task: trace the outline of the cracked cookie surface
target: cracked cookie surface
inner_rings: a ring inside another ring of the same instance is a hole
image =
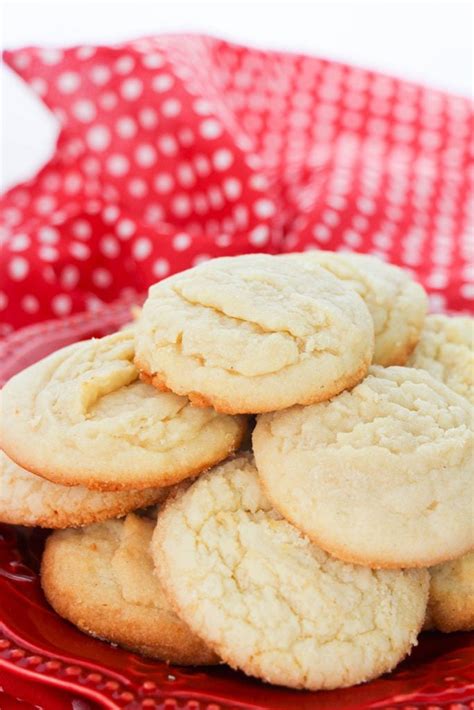
[[[375,677],[392,668],[411,650],[424,619],[428,590],[428,573],[424,570],[373,570],[337,561],[313,544],[274,510],[261,488],[251,455],[243,455],[217,466],[165,505],[158,519],[151,548],[161,582],[174,607],[197,635],[201,637],[230,665],[271,683],[315,690],[349,686]]]
[[[424,369],[474,404],[474,319],[466,317],[452,317],[441,315],[429,315],[426,319],[419,343],[409,359],[407,364],[412,367]]]
[[[306,407],[294,407],[283,412],[259,416],[253,435],[253,446],[259,475],[270,500],[279,511],[323,548],[340,559],[375,567],[405,567],[430,566],[465,554],[473,544],[472,511],[473,482],[472,467],[472,436],[470,409],[467,401],[424,371],[410,368],[373,366],[365,380],[349,392],[344,392],[330,401]]]
[[[220,415],[210,408],[198,409],[192,407],[189,399],[170,393],[160,393],[153,387],[139,380],[138,371],[133,362],[135,348],[133,331],[122,331],[103,338],[80,342],[63,349],[38,362],[12,378],[2,389],[2,446],[9,457],[28,470],[62,485],[82,485],[103,490],[137,489],[166,486],[195,474],[221,460],[238,447],[246,429],[245,418]]]
[[[5,453],[0,451],[0,521],[9,524],[55,528],[77,527],[121,516],[133,510],[161,502],[167,496],[168,488],[161,488],[108,492],[93,491],[81,486],[63,486],[44,479],[27,471],[8,458]]]
[[[174,663],[196,665],[217,663],[216,657],[173,612],[154,573],[149,546],[155,522],[130,513],[124,520],[98,523],[82,529],[57,531],[48,538],[41,566],[41,581],[46,597],[57,613],[70,621],[85,632],[149,656]]]
[[[354,291],[316,264],[303,274],[298,265],[272,256],[259,254],[217,259],[171,277],[151,287],[137,323],[136,364],[155,386],[189,396],[197,406],[210,404],[219,411],[231,413],[251,413],[281,409],[296,403],[308,403],[327,399],[343,389],[354,385],[364,376],[373,354],[373,325],[366,306]]]
[[[461,557],[443,564],[430,568],[430,588],[426,627],[446,632],[461,631],[474,631],[474,551]]]
[[[303,253],[285,254],[278,258],[299,260],[303,269],[308,265],[315,264],[322,266],[355,290],[365,302],[373,319],[375,338],[374,363],[385,366],[396,365],[404,365],[419,340],[427,308],[427,296],[421,285],[412,280],[403,269],[364,254],[340,253],[325,251],[309,251]]]

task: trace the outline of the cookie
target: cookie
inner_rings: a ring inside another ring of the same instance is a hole
[[[229,413],[254,413],[281,409],[296,403],[306,404],[327,399],[364,378],[373,353],[373,325],[365,304],[354,291],[320,267],[312,266],[302,273],[298,264],[268,255],[259,254],[216,259],[152,285],[137,324],[136,364],[156,387],[188,396],[196,406],[213,406],[217,411]]]
[[[428,592],[428,573],[424,570],[399,571],[389,570],[376,571],[338,561],[313,544],[274,510],[262,490],[251,457],[247,455],[230,460],[205,474],[168,504],[160,513],[151,546],[158,576],[174,607],[191,628],[229,665],[273,684],[313,690],[350,686],[373,678],[393,668],[411,650],[424,619]]]
[[[408,362],[410,366],[424,369],[474,404],[474,319],[466,317],[450,317],[442,315],[430,315],[426,319],[419,343]]]
[[[266,491],[275,508],[325,550],[340,559],[373,567],[415,567],[429,566],[460,556],[469,550],[473,543],[472,512],[472,435],[469,405],[466,400],[422,370],[395,366],[388,368],[373,365],[367,378],[350,392],[345,392],[330,401],[305,408],[295,407],[283,412],[259,416],[253,435],[253,446],[259,475]]]
[[[149,547],[155,521],[129,514],[124,520],[109,521],[74,530],[57,531],[48,538],[41,565],[41,583],[47,599],[56,612],[87,633],[151,657],[174,663],[196,665],[215,663],[218,659],[173,612],[154,573]]]
[[[428,302],[426,294],[421,285],[413,281],[405,271],[398,267],[367,255],[352,253],[337,253],[326,251],[309,251],[303,253],[283,255],[281,258],[297,259],[304,270],[308,265],[318,264],[353,288],[363,299],[373,319],[375,336],[374,363],[385,366],[396,365],[404,365],[419,340],[425,317]]]
[[[245,418],[220,415],[210,408],[198,409],[192,407],[188,399],[171,393],[161,393],[138,379],[138,371],[134,364],[134,335],[132,331],[123,331],[103,338],[80,342],[56,352],[13,377],[2,389],[2,447],[9,457],[28,470],[62,485],[84,485],[89,488],[103,490],[139,489],[167,486],[199,472],[224,458],[239,446],[246,429]]]
[[[0,451],[0,522],[19,525],[52,528],[62,528],[83,526],[91,523],[118,517],[138,508],[149,506],[163,500],[168,492],[168,488],[152,488],[148,489],[111,492],[92,491],[82,486],[64,486],[53,483],[29,472],[19,466]]]
[[[427,627],[445,632],[462,631],[474,631],[474,551],[461,557],[429,569],[431,577],[428,608],[427,613]]]

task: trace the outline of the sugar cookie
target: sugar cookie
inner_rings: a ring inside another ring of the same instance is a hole
[[[62,485],[82,485],[103,490],[139,489],[172,484],[199,472],[222,459],[239,446],[245,432],[245,418],[219,415],[212,408],[200,409],[193,408],[188,399],[169,393],[158,393],[155,388],[140,381],[134,362],[134,336],[132,331],[123,331],[103,338],[80,342],[56,352],[13,377],[2,389],[2,446],[9,457],[28,470]]]
[[[270,255],[258,254],[216,259],[166,279],[151,287],[137,323],[136,365],[156,387],[188,396],[198,406],[211,405],[219,411],[229,413],[253,413],[281,409],[296,403],[306,404],[327,399],[363,379],[373,354],[373,325],[367,308],[355,291],[320,267],[314,266],[302,273],[299,265]]]
[[[148,656],[175,663],[195,665],[215,663],[217,658],[172,611],[154,574],[149,545],[155,522],[130,513],[125,520],[104,522],[80,529],[55,532],[48,538],[41,566],[41,581],[46,597],[55,610],[86,633],[115,643]]]
[[[0,522],[19,525],[52,528],[77,527],[121,516],[135,509],[148,506],[164,500],[168,491],[168,488],[156,488],[111,492],[92,491],[82,486],[64,486],[53,483],[29,472],[19,466],[0,451]]]
[[[314,690],[350,686],[373,678],[393,668],[412,649],[425,616],[429,578],[426,570],[373,570],[337,561],[313,544],[273,510],[260,485],[251,456],[240,456],[218,466],[201,477],[185,491],[166,504],[159,516],[151,547],[159,578],[174,607],[191,628],[229,665],[271,683]]]
[[[367,378],[350,392],[345,392],[328,402],[260,416],[253,434],[253,444],[258,471],[269,498],[278,510],[326,551],[343,560],[375,567],[407,567],[430,566],[464,554],[473,545],[472,508],[473,485],[471,417],[467,401],[422,370],[396,366],[388,368],[373,365]]]
[[[466,317],[450,317],[442,315],[429,315],[426,319],[419,344],[410,357],[407,365],[427,370],[428,372],[474,404],[474,319]]]
[[[429,569],[431,578],[427,616],[427,627],[445,632],[460,631],[474,631],[474,551],[461,557]]]
[[[375,340],[374,363],[386,366],[393,365],[404,365],[419,339],[427,308],[427,296],[421,285],[412,280],[403,269],[367,255],[362,254],[321,251],[310,251],[302,253],[282,255],[282,258],[298,259],[304,268],[315,263],[330,271],[333,275],[350,285],[363,298],[374,321]]]

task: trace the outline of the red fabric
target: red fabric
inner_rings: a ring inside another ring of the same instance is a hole
[[[10,190],[3,198],[1,209],[3,249],[0,277],[0,335],[29,323],[87,309],[144,291],[154,281],[210,257],[253,251],[285,251],[315,248],[368,252],[410,269],[430,293],[434,310],[470,310],[474,299],[473,271],[468,239],[472,205],[469,181],[474,170],[468,144],[472,136],[472,109],[470,101],[368,71],[307,56],[255,50],[207,37],[182,35],[152,37],[110,47],[78,47],[60,50],[30,48],[4,52],[5,61],[29,83],[62,123],[54,156],[35,178]]]

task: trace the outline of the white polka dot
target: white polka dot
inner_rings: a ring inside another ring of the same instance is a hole
[[[142,61],[143,66],[149,69],[156,69],[161,68],[164,64],[164,59],[160,54],[156,53],[151,53],[143,56]]]
[[[150,204],[145,211],[144,218],[147,223],[154,224],[158,222],[163,220],[164,216],[164,212],[163,208],[159,205],[154,204]]]
[[[86,141],[90,149],[98,151],[103,151],[107,149],[110,144],[111,138],[109,129],[103,125],[95,125],[87,131],[86,137]]]
[[[61,285],[65,288],[74,288],[77,284],[79,280],[80,276],[79,270],[76,266],[72,265],[67,265],[63,270],[61,274],[60,281]]]
[[[259,247],[264,245],[268,243],[269,237],[269,227],[266,225],[259,225],[252,230],[249,235],[249,240],[252,245]]]
[[[39,309],[39,302],[36,296],[28,294],[22,298],[21,303],[23,310],[27,313],[31,314],[36,313]]]
[[[91,237],[92,231],[90,223],[82,219],[80,219],[75,221],[72,225],[72,232],[75,237],[81,239],[87,239]]]
[[[228,247],[232,243],[232,239],[230,235],[228,234],[223,234],[225,233],[218,235],[215,237],[215,242],[218,247],[223,248]]]
[[[121,219],[117,224],[115,229],[117,234],[121,239],[125,240],[130,238],[134,233],[136,229],[135,225],[133,221],[129,219]]]
[[[179,163],[177,169],[177,178],[179,182],[182,186],[187,188],[192,187],[196,183],[196,179],[192,168],[190,163]]]
[[[134,243],[132,247],[132,252],[135,259],[139,260],[143,260],[147,258],[151,254],[152,250],[152,244],[151,240],[147,237],[139,237]]]
[[[339,224],[340,218],[339,214],[336,211],[332,210],[325,210],[322,214],[322,218],[325,223],[333,227]]]
[[[157,126],[158,122],[158,117],[157,113],[154,109],[150,108],[144,108],[139,112],[138,117],[141,126],[145,129],[153,129]]]
[[[103,255],[109,258],[113,258],[117,257],[120,253],[121,249],[120,244],[114,236],[110,235],[106,235],[99,241],[99,249]]]
[[[173,78],[168,74],[163,73],[154,77],[152,81],[152,87],[156,92],[161,93],[166,91],[170,89],[174,82]]]
[[[8,304],[8,299],[7,295],[3,292],[0,291],[0,311],[4,310],[7,308]]]
[[[223,185],[224,192],[227,197],[231,200],[235,200],[239,198],[242,192],[242,186],[240,181],[236,178],[232,177],[224,180]]]
[[[116,131],[118,135],[122,138],[127,139],[132,138],[136,135],[137,131],[137,126],[133,118],[128,116],[124,116],[119,119],[116,124]]]
[[[106,164],[107,171],[114,177],[121,177],[127,173],[129,169],[129,162],[125,155],[121,154],[113,154],[107,159]]]
[[[122,82],[120,90],[121,95],[125,100],[132,101],[137,100],[143,92],[143,84],[141,80],[137,78],[129,78]]]
[[[38,237],[41,242],[45,244],[54,244],[58,242],[59,238],[59,231],[52,227],[46,226],[40,229],[38,233]]]
[[[68,295],[64,294],[59,294],[54,297],[51,302],[52,308],[56,315],[61,316],[69,314],[71,310],[72,304],[71,299]]]
[[[145,197],[148,193],[148,188],[147,183],[143,180],[139,178],[134,178],[129,181],[128,186],[129,193],[134,197],[138,199]]]
[[[80,121],[84,123],[88,123],[94,120],[96,116],[96,109],[92,101],[83,99],[78,101],[73,104],[72,111],[73,115]]]
[[[90,156],[85,158],[82,164],[83,169],[85,173],[89,176],[94,176],[99,174],[101,167],[100,161],[94,157]]]
[[[83,179],[79,173],[68,173],[64,179],[63,188],[66,194],[70,195],[77,194],[80,190],[83,183]]]
[[[234,160],[233,155],[229,149],[222,148],[214,152],[212,159],[213,164],[216,170],[223,171],[228,169],[232,164]]]
[[[178,136],[179,140],[183,146],[188,147],[195,143],[195,137],[193,131],[189,128],[183,128],[178,132]]]
[[[210,139],[214,139],[218,137],[222,134],[222,126],[216,119],[210,118],[201,122],[199,129],[200,133],[203,138]]]
[[[83,261],[89,259],[90,255],[90,248],[86,244],[79,242],[72,242],[69,246],[69,250],[72,255],[77,259]]]
[[[120,74],[124,75],[130,73],[133,69],[135,65],[135,60],[130,55],[126,55],[121,57],[115,62],[114,67],[115,71]]]
[[[59,257],[59,253],[57,249],[53,246],[45,245],[40,248],[38,253],[40,258],[44,261],[48,262],[52,262],[57,261]]]
[[[171,98],[164,101],[161,106],[161,110],[164,116],[171,118],[177,116],[181,111],[181,102],[175,98]]]
[[[212,107],[210,102],[205,99],[197,99],[193,104],[193,108],[196,114],[201,115],[207,115],[212,113]]]
[[[246,227],[248,223],[248,208],[244,205],[238,204],[233,209],[233,213],[235,221],[238,226],[242,228]]]
[[[29,247],[31,242],[29,236],[26,234],[17,234],[10,240],[9,244],[10,250],[16,252],[23,251]]]
[[[161,278],[166,277],[170,270],[170,266],[168,261],[164,258],[160,258],[155,261],[153,265],[153,272],[156,277]]]
[[[174,180],[172,176],[168,173],[160,173],[155,177],[153,185],[156,191],[161,194],[165,194],[170,193],[174,186]]]
[[[29,271],[29,265],[26,259],[22,257],[18,256],[13,258],[10,262],[8,269],[11,278],[16,281],[20,281],[24,279],[27,275]]]
[[[178,217],[185,217],[189,215],[191,211],[191,202],[188,196],[184,194],[180,194],[173,198],[171,205],[171,209],[174,214]]]
[[[96,48],[95,47],[87,46],[81,46],[83,47],[79,47],[76,51],[76,57],[81,60],[85,60],[89,59],[93,56],[94,56],[96,52]]]
[[[272,216],[275,212],[275,206],[273,202],[267,199],[260,199],[255,202],[253,208],[256,215],[261,218],[267,218]]]
[[[474,298],[474,284],[468,283],[463,283],[460,290],[462,296],[467,299],[469,300],[473,300]]]
[[[160,137],[158,141],[158,146],[161,152],[165,155],[169,156],[173,156],[177,154],[178,150],[178,145],[175,138],[171,134],[167,134]]]
[[[78,88],[80,84],[80,76],[75,72],[64,72],[58,77],[57,84],[58,88],[61,93],[68,94],[75,92]]]
[[[39,56],[43,64],[50,65],[50,66],[58,64],[62,59],[64,55],[62,51],[58,49],[52,48],[47,48],[39,50]]]
[[[331,236],[331,232],[329,228],[325,225],[321,224],[316,224],[313,228],[312,232],[314,237],[318,241],[325,242],[329,241]]]
[[[97,268],[92,271],[92,281],[94,285],[100,288],[106,288],[110,286],[113,280],[112,275],[108,269],[102,268]]]
[[[110,79],[111,73],[109,69],[106,65],[95,65],[90,72],[90,78],[93,83],[99,86],[105,85]]]
[[[197,214],[201,215],[206,213],[209,209],[207,200],[206,196],[202,193],[196,193],[193,198],[194,209]]]
[[[36,94],[43,97],[47,94],[48,90],[48,86],[46,81],[39,77],[30,79],[29,83],[33,90]]]
[[[173,248],[177,251],[183,251],[187,249],[191,244],[191,238],[189,234],[183,233],[179,233],[174,236],[172,244],[173,244]]]
[[[221,190],[216,186],[210,186],[208,189],[208,195],[209,201],[211,205],[214,209],[219,209],[223,207],[225,203],[223,197]]]
[[[57,202],[55,198],[49,195],[45,195],[38,198],[35,202],[35,208],[38,213],[44,215],[49,213],[53,211],[56,206]]]
[[[155,149],[152,145],[148,144],[140,144],[135,151],[135,159],[138,165],[144,168],[151,167],[155,163],[157,158],[157,154]]]
[[[115,205],[109,205],[105,207],[102,213],[103,220],[108,224],[115,222],[118,218],[120,214],[119,208]]]
[[[211,172],[211,164],[208,158],[205,155],[199,154],[194,157],[194,164],[197,172],[200,176],[204,177],[208,176]]]
[[[107,111],[112,110],[117,106],[118,102],[118,98],[116,94],[111,91],[107,91],[109,92],[105,92],[99,96],[98,102],[102,109],[107,110]]]

